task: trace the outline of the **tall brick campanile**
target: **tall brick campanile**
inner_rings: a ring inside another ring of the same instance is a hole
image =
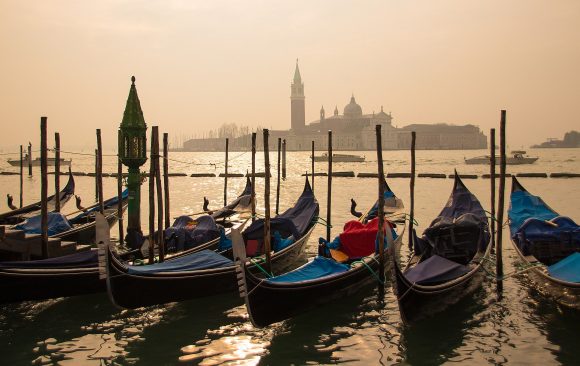
[[[304,85],[302,81],[298,65],[298,61],[297,59],[294,77],[291,87],[291,129],[297,132],[301,130],[305,127],[305,106]]]

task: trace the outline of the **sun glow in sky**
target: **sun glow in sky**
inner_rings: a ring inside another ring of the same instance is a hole
[[[139,95],[148,125],[157,125],[171,136],[199,134],[227,122],[283,129],[290,127],[290,85],[297,57],[305,86],[307,123],[317,119],[322,104],[329,114],[337,104],[341,112],[353,92],[365,113],[380,110],[381,105],[393,114],[396,127],[414,123],[472,123],[480,126],[487,135],[490,127],[498,127],[500,109],[508,109],[508,143],[513,147],[542,142],[548,137],[561,137],[569,130],[580,128],[580,0],[488,0],[418,0],[346,1],[342,0],[278,1],[196,1],[176,0],[30,1],[0,0],[0,122],[3,127],[0,144],[5,150],[30,141],[38,147],[40,115],[48,116],[49,132],[60,131],[63,146],[93,150],[95,142],[94,128],[102,128],[105,147],[115,148],[117,130],[129,90],[131,74],[136,76]]]

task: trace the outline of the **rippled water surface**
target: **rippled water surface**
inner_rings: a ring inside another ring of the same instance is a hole
[[[376,286],[363,289],[355,296],[330,304],[261,330],[252,326],[240,299],[233,295],[225,295],[128,311],[115,309],[104,294],[0,306],[0,363],[7,365],[51,364],[70,365],[132,364],[141,365],[170,365],[183,363],[206,365],[232,364],[295,365],[336,363],[365,364],[437,365],[446,363],[479,364],[578,364],[580,314],[561,308],[529,288],[527,277],[509,276],[504,283],[503,297],[497,298],[495,283],[487,279],[482,288],[436,316],[407,327],[402,327],[395,298],[388,282],[384,298],[379,298]],[[200,212],[204,195],[210,199],[210,208],[223,204],[223,178],[174,177],[170,179],[171,215]],[[332,233],[336,236],[349,218],[350,197],[358,201],[360,211],[370,207],[377,195],[377,179],[349,178],[334,178],[332,190]],[[580,179],[521,178],[521,182],[533,193],[540,194],[556,211],[580,221]],[[416,215],[420,232],[428,225],[445,203],[452,187],[452,179],[417,178],[415,189]],[[461,174],[488,174],[488,166],[466,166],[462,159],[486,153],[482,151],[417,151],[417,172],[451,174],[456,167]],[[580,172],[580,149],[530,150],[541,159],[534,165],[508,167],[508,172]],[[302,190],[304,178],[299,175],[311,169],[307,152],[288,152],[288,178],[281,183],[280,210],[290,207]],[[170,169],[174,172],[223,172],[223,153],[171,153]],[[384,152],[385,172],[405,172],[409,170],[409,153],[404,151]],[[360,164],[334,164],[334,171],[376,172],[376,158],[373,152],[360,152],[367,157],[367,162]],[[466,184],[489,211],[489,179],[465,179]],[[86,204],[94,200],[94,177],[76,177],[77,192]],[[35,176],[24,180],[24,204],[37,200],[39,194],[39,175],[36,167]],[[244,173],[250,168],[250,153],[232,152],[230,171]],[[8,193],[18,197],[18,176],[0,176],[0,197]],[[326,212],[327,181],[326,177],[315,177],[315,193],[319,200],[322,214]],[[408,203],[410,180],[402,178],[389,179],[390,187]],[[64,155],[73,159],[73,171],[92,171],[95,163],[90,156]],[[515,271],[516,255],[508,241],[503,241],[505,274]],[[315,256],[317,237],[325,235],[325,227],[318,225],[307,246],[307,256]],[[227,195],[234,198],[241,190],[245,182],[243,178],[229,178]],[[116,194],[116,179],[104,178],[105,197]],[[257,182],[258,209],[263,211],[264,180],[259,178]],[[106,156],[104,172],[116,172],[116,161],[113,156]],[[147,183],[142,192],[143,205],[142,222],[147,223]],[[273,180],[272,207],[275,199],[276,157],[274,152],[271,156]],[[263,171],[263,152],[258,152],[258,171]],[[17,171],[2,160],[0,170]],[[326,171],[326,164],[317,164],[316,171]],[[69,202],[64,211],[74,211],[74,203]],[[2,201],[0,211],[7,210],[6,203]]]

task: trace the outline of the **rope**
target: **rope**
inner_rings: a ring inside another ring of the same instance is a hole
[[[314,217],[312,221],[313,221],[315,225],[318,224],[328,227],[332,228],[334,227],[330,224],[328,224],[327,220],[323,219],[325,218],[320,217],[316,216],[318,217]]]
[[[272,274],[268,272],[262,267],[258,261],[264,262],[264,259],[260,258],[255,258],[257,259],[251,258],[250,257],[250,262],[256,266],[259,270],[269,278],[273,277],[273,274]]]
[[[374,260],[378,263],[374,257],[363,257],[362,259],[355,261],[352,262],[350,266],[351,266],[351,268],[356,264],[360,264],[364,265],[381,285],[384,285],[384,281],[382,281],[375,271],[364,261],[364,259],[369,258]]]

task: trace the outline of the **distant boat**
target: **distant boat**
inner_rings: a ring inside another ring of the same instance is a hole
[[[8,162],[11,166],[20,166],[21,159],[9,159]],[[63,166],[70,166],[71,164],[72,159],[66,160],[60,157],[60,165]],[[40,157],[35,158],[37,159],[32,160],[32,166],[41,166],[41,161]],[[47,160],[47,164],[48,166],[52,166],[55,164],[55,160],[57,160],[53,157],[48,157]],[[22,160],[23,165],[27,166],[29,163],[29,158],[26,154]]]
[[[333,154],[332,157],[333,162],[364,162],[366,157],[362,156],[345,154]],[[328,155],[329,154],[325,153],[321,156],[314,156],[314,161],[317,162],[327,162],[328,160]]]
[[[506,158],[506,164],[511,165],[532,164],[540,158],[534,157],[526,156],[526,151],[517,150],[511,152],[511,156]],[[465,163],[473,165],[476,164],[490,164],[490,156],[488,155],[467,159],[465,159]],[[500,157],[496,155],[495,160],[495,164],[500,164]]]

